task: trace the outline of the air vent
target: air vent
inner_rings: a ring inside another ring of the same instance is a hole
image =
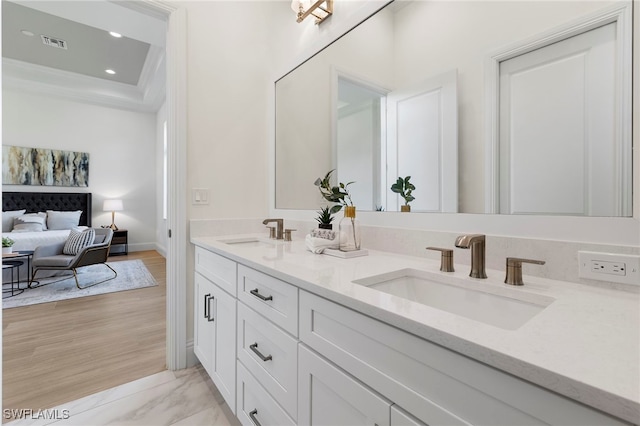
[[[67,42],[63,40],[43,35],[40,35],[44,45],[62,49],[67,50]]]

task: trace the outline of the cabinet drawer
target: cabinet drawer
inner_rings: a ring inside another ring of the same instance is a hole
[[[456,353],[344,307],[301,290],[300,295],[300,336],[301,340],[371,387],[382,391],[385,396],[427,424],[475,424],[479,425],[550,424],[574,425],[595,424],[625,424],[605,414]]]
[[[298,327],[298,291],[297,287],[275,278],[241,265],[238,265],[238,298],[250,307],[274,323],[293,335],[297,337]]]
[[[355,425],[390,426],[390,412],[391,402],[382,397],[332,364],[302,345],[299,345],[299,386],[300,392],[298,424],[314,426],[335,425]]]
[[[237,350],[238,358],[259,382],[295,420],[297,414],[297,341],[282,330],[242,303],[238,303],[238,346]]]
[[[224,257],[211,252],[205,249],[196,246],[195,251],[195,270],[222,288],[233,296],[237,296],[236,281],[236,277],[237,271],[235,262]]]
[[[248,426],[270,426],[268,425],[280,426],[295,425],[295,423],[248,371],[240,361],[238,365],[237,400],[237,417],[243,425]]]

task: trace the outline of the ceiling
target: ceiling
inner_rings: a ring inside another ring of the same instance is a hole
[[[3,88],[30,89],[48,93],[130,109],[156,111],[163,102],[165,89],[164,48],[165,22],[161,19],[149,16],[107,0],[78,2],[60,1],[33,1],[11,2],[2,0],[2,34]],[[43,35],[54,40],[47,45],[43,43]],[[110,30],[122,34],[119,38],[111,35]],[[56,47],[63,44],[65,48]]]

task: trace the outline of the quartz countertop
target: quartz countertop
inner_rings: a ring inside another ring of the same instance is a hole
[[[323,297],[511,374],[633,423],[640,423],[640,295],[636,293],[559,281],[524,275],[524,286],[516,287],[504,285],[504,271],[487,269],[488,278],[481,280],[468,277],[469,266],[457,264],[453,273],[439,272],[439,262],[429,259],[371,250],[367,256],[346,259],[314,254],[306,250],[304,240],[251,245],[224,243],[243,238],[262,238],[263,235],[235,235],[220,237],[197,237],[190,239],[193,244],[295,285],[300,288]],[[357,284],[352,281],[405,268],[417,269],[466,280],[492,292],[521,292],[524,298],[541,297],[555,299],[545,309],[515,330],[499,328]]]

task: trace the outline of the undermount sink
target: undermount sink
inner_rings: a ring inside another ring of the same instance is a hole
[[[245,238],[237,238],[224,240],[220,240],[220,242],[230,245],[246,247],[273,247],[277,245],[277,241],[255,237],[247,237]]]
[[[463,278],[413,269],[403,269],[392,272],[360,279],[352,282],[383,292],[454,314],[508,330],[513,330],[517,329],[541,312],[555,300],[549,297],[520,291],[515,289],[498,287],[476,280]]]

